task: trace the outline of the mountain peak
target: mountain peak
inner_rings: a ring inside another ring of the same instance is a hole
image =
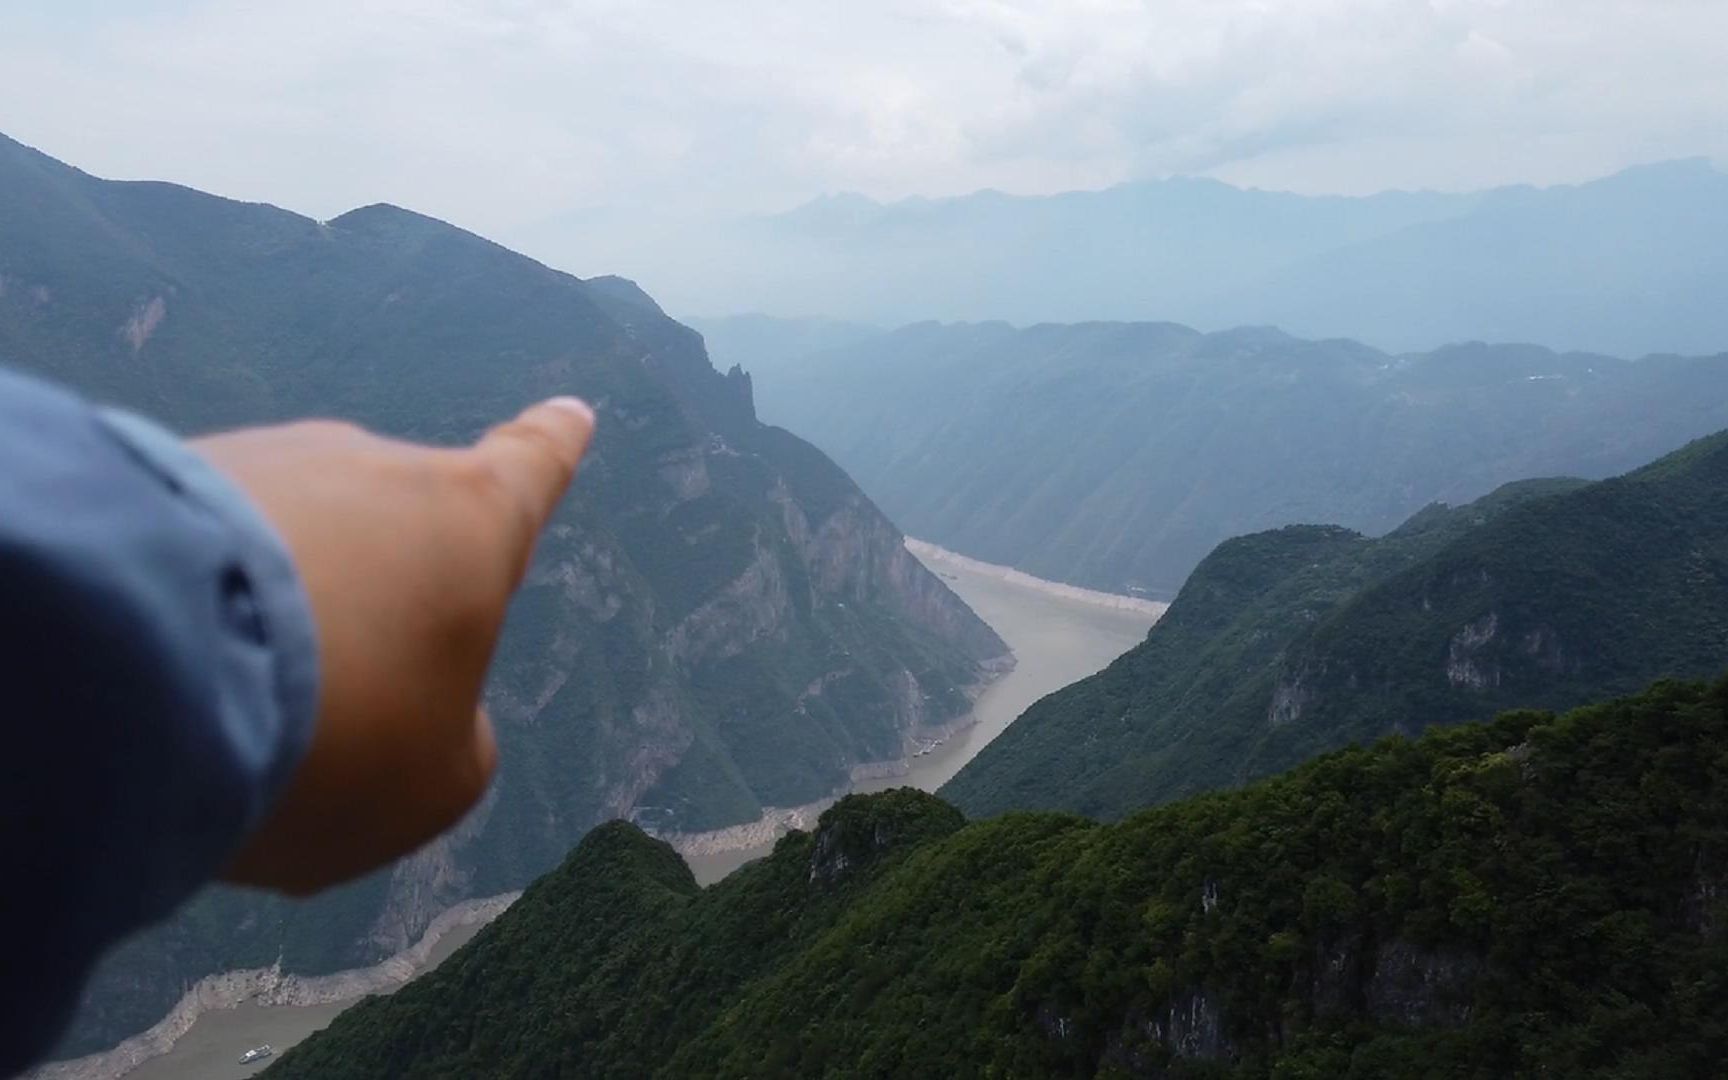
[[[400,231],[410,229],[427,232],[453,230],[457,227],[439,219],[389,203],[380,202],[352,209],[327,222],[329,226],[365,234],[386,231]]]
[[[591,889],[598,883],[627,890],[643,884],[650,884],[680,892],[694,892],[697,886],[689,866],[667,842],[650,836],[633,824],[622,820],[614,820],[600,824],[583,836],[558,869],[544,880],[559,881]]]
[[[633,280],[618,275],[603,275],[585,280],[583,285],[607,298],[635,308],[639,308],[661,316],[666,315],[659,304]]]
[[[902,788],[879,794],[846,796],[824,813],[818,823],[810,870],[811,882],[832,886],[893,850],[912,846],[955,832],[965,824],[965,819],[954,807],[932,795],[912,788]]]

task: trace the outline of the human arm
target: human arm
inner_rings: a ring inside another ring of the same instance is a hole
[[[504,608],[538,532],[585,446],[592,419],[581,407],[540,406],[468,450],[432,450],[379,439],[342,425],[306,424],[222,435],[187,446],[147,422],[94,409],[67,393],[0,371],[0,674],[7,682],[0,864],[6,866],[7,961],[0,979],[0,1074],[23,1066],[53,1042],[96,955],[128,932],[158,919],[219,871],[236,880],[304,894],[406,853],[456,819],[483,789],[493,764],[491,734],[475,703]]]

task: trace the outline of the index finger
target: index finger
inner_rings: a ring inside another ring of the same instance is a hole
[[[559,397],[531,406],[514,419],[490,430],[472,451],[485,459],[493,476],[517,502],[530,523],[532,533],[537,534],[549,518],[572,479],[592,437],[596,419],[591,408],[577,397]]]

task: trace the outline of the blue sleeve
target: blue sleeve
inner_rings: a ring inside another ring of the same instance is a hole
[[[270,808],[304,753],[313,728],[316,700],[316,647],[309,606],[285,547],[246,497],[171,435],[138,417],[94,408],[69,394],[0,369],[0,786],[0,853],[6,954],[0,962],[0,1076],[10,1075],[46,1051],[65,1027],[94,960],[124,935],[163,918],[219,870]]]

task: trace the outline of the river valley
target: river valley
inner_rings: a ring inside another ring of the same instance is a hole
[[[973,724],[912,761],[908,774],[854,782],[852,790],[861,794],[907,786],[935,792],[1033,703],[1049,693],[1095,673],[1142,640],[1166,605],[1074,589],[962,557],[913,540],[908,546],[999,634],[1015,653],[1016,668],[989,685],[978,698],[973,711]],[[686,857],[698,881],[706,885],[772,850],[773,841],[754,846]]]
[[[971,725],[912,760],[906,774],[855,782],[853,791],[868,792],[910,785],[934,792],[1038,698],[1099,670],[1140,641],[1162,609],[1162,605],[1076,590],[969,560],[913,541],[912,550],[1001,636],[1016,654],[1016,667],[989,685],[977,698]],[[353,1001],[301,1006],[262,1006],[252,1003],[204,1012],[167,1054],[151,1059],[125,1075],[131,1080],[227,1080],[261,1071],[268,1062],[242,1067],[236,1060],[245,1049],[267,1043],[279,1053],[327,1024]],[[708,885],[773,848],[772,842],[686,858],[699,881]],[[463,926],[439,941],[429,960],[439,961],[477,932],[478,926]]]

